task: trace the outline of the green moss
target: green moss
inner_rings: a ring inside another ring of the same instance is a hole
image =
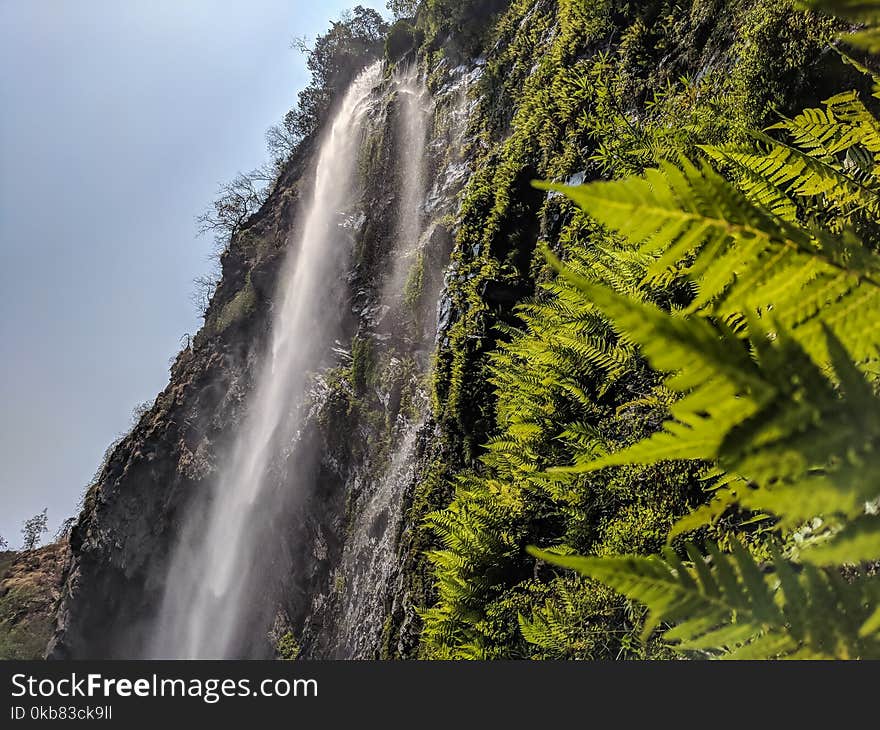
[[[478,52],[486,35],[491,28],[493,18],[507,4],[508,0],[427,0],[420,8],[418,19],[419,28],[423,31],[427,42],[431,48],[443,48],[447,52],[468,56]]]
[[[827,90],[845,88],[838,85],[846,70],[829,51],[836,30],[840,29],[840,23],[826,16],[796,11],[790,1],[752,4],[741,15],[741,34],[738,46],[738,60],[730,80],[731,94],[725,109],[741,128],[759,128],[770,122],[778,112],[791,112],[816,104],[830,94]]]
[[[410,270],[404,286],[403,295],[403,302],[405,307],[412,312],[416,312],[420,303],[424,287],[424,252],[419,250],[415,261]]]
[[[292,632],[287,632],[279,639],[276,645],[276,652],[279,659],[285,661],[293,661],[297,659],[301,653],[301,649]]]
[[[415,27],[407,20],[401,19],[394,23],[389,30],[385,43],[385,57],[387,62],[395,63],[415,53],[424,40],[424,33]]]
[[[351,381],[357,393],[362,393],[369,387],[374,387],[377,383],[377,354],[374,341],[370,336],[356,336],[352,343],[351,354]]]
[[[248,273],[244,286],[222,309],[212,329],[216,333],[221,333],[233,324],[245,318],[254,310],[256,303],[256,294],[252,284],[250,275]]]
[[[383,623],[380,656],[383,659],[391,659],[395,658],[395,651],[393,647],[393,642],[395,623],[392,616],[388,615]]]

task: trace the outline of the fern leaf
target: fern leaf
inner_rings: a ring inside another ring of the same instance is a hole
[[[645,604],[650,612],[649,626],[673,624],[662,635],[679,651],[737,658],[781,658],[807,652],[814,656],[847,658],[880,656],[880,646],[871,613],[873,609],[865,599],[875,584],[847,583],[808,566],[799,574],[777,555],[773,558],[773,573],[766,574],[742,545],[734,542],[734,557],[725,555],[712,545],[710,564],[691,546],[687,549],[695,565],[689,568],[668,550],[665,558],[629,556],[601,558],[556,556],[530,547],[530,554],[556,566],[571,569],[613,587],[627,597]],[[826,618],[836,610],[847,611],[847,620],[830,626]]]
[[[822,12],[826,14],[847,19],[859,23],[869,23],[880,22],[880,2],[876,0],[799,0],[799,4],[804,7]]]
[[[668,540],[671,540],[681,535],[715,523],[729,508],[737,502],[736,494],[728,489],[716,492],[710,502],[697,508],[676,522],[670,531]]]
[[[872,28],[848,34],[843,34],[839,37],[847,43],[868,53],[877,55],[876,54],[880,53],[880,29],[876,28]]]
[[[865,637],[880,633],[880,607],[879,605],[869,617],[868,617],[860,628],[860,636]]]

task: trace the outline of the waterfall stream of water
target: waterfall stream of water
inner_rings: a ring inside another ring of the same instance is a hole
[[[416,440],[421,418],[413,420],[399,417],[394,429],[394,452],[382,475],[369,480],[336,573],[337,580],[343,587],[330,654],[338,658],[369,658],[379,643],[385,612],[385,598],[389,582],[396,566],[396,543],[403,514],[405,489],[414,477]],[[420,265],[426,189],[428,126],[432,110],[431,96],[416,68],[412,66],[395,72],[390,82],[395,108],[394,120],[395,214],[392,252],[382,285],[380,298],[386,329],[398,330],[406,307],[404,289],[414,267]],[[422,343],[411,343],[404,350],[418,348]],[[413,353],[404,351],[398,354],[404,357]],[[427,412],[427,401],[419,407]]]
[[[381,64],[376,64],[362,73],[347,92],[319,149],[313,197],[304,212],[304,224],[283,268],[273,315],[271,345],[228,461],[222,468],[207,509],[189,515],[169,567],[163,600],[148,655],[164,658],[247,658],[249,637],[257,636],[266,617],[253,612],[265,594],[259,577],[271,572],[271,567],[260,568],[267,536],[261,526],[275,513],[278,487],[274,473],[280,453],[289,448],[302,426],[301,406],[308,387],[308,372],[315,369],[331,344],[325,339],[337,327],[343,305],[332,283],[344,281],[349,263],[349,240],[339,230],[340,211],[346,209],[357,174],[358,154],[375,87],[381,82]]]
[[[430,403],[425,385],[438,332],[438,305],[449,254],[433,235],[453,209],[466,176],[464,147],[470,86],[480,74],[460,72],[458,80],[435,99],[415,66],[397,70],[391,81],[396,107],[394,156],[396,175],[394,242],[380,297],[385,334],[394,344],[392,362],[409,359],[415,363],[409,413],[399,414],[393,428],[391,456],[381,473],[366,477],[335,578],[341,589],[327,656],[340,659],[372,659],[379,655],[400,572],[400,540],[405,527],[406,512],[420,474],[420,436],[430,417]],[[412,296],[410,281],[418,281],[419,296]]]
[[[419,477],[420,433],[429,421],[430,409],[425,383],[443,315],[438,306],[451,244],[451,231],[442,232],[466,177],[467,165],[463,151],[469,89],[477,74],[455,69],[452,83],[433,98],[416,66],[399,69],[385,82],[381,63],[362,72],[344,97],[319,148],[313,194],[304,207],[300,232],[293,240],[281,272],[272,317],[271,340],[233,444],[206,499],[190,506],[168,569],[164,596],[146,656],[153,658],[260,658],[270,652],[268,633],[276,621],[285,576],[297,573],[283,547],[301,541],[300,554],[310,549],[291,517],[297,495],[323,488],[310,470],[321,448],[304,442],[311,376],[325,366],[351,300],[352,247],[351,235],[364,235],[350,221],[365,219],[358,187],[367,150],[378,140],[391,139],[390,156],[384,163],[394,205],[371,214],[389,222],[391,238],[383,275],[377,279],[372,311],[361,324],[380,347],[391,371],[406,372],[409,408],[391,416],[387,457],[371,454],[344,477],[352,498],[344,534],[332,535],[342,548],[332,567],[332,615],[320,624],[322,655],[340,658],[376,657],[399,572],[398,553],[407,506]],[[316,544],[311,561],[325,562],[326,550]],[[388,119],[394,127],[373,128]]]
[[[415,263],[414,259],[420,252],[420,237],[424,230],[424,210],[426,190],[428,126],[432,109],[431,95],[420,76],[417,67],[411,66],[395,73],[392,81],[397,100],[396,128],[397,198],[395,228],[394,255],[383,289],[382,298],[385,305],[393,309],[400,306],[407,276]]]

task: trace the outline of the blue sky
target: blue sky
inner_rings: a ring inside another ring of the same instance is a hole
[[[133,407],[154,397],[167,384],[169,361],[179,349],[182,334],[196,331],[200,323],[191,298],[194,278],[209,271],[210,238],[196,238],[195,217],[210,203],[219,184],[265,160],[265,130],[288,110],[307,81],[304,58],[288,47],[295,36],[316,36],[345,8],[358,4],[384,9],[384,0],[321,3],[275,0],[0,0],[0,362],[4,363],[0,383],[0,534],[18,548],[21,521],[47,507],[52,531],[73,511],[109,443],[128,428]]]

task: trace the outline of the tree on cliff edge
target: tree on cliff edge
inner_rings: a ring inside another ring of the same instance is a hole
[[[40,544],[42,540],[42,535],[48,532],[48,524],[47,509],[44,509],[42,512],[25,521],[22,528],[23,543],[22,550],[27,551],[36,549]]]
[[[392,14],[394,18],[414,18],[417,12],[420,2],[419,0],[388,0],[387,7]]]
[[[389,26],[376,10],[358,5],[351,10],[343,12],[338,21],[331,22],[330,29],[311,43],[305,38],[295,38],[291,46],[305,56],[312,79],[309,85],[299,93],[297,105],[286,114],[282,121],[267,131],[267,143],[277,165],[284,163],[303,139],[315,133],[321,126],[334,99],[340,95],[368,62],[381,57]]]

